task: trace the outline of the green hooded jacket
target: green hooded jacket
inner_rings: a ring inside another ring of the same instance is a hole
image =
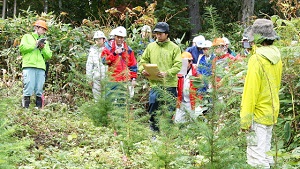
[[[32,33],[30,34],[26,34],[22,37],[21,42],[19,48],[20,52],[22,56],[22,68],[29,67],[33,68],[46,69],[45,62],[45,61],[49,60],[52,56],[52,51],[50,50],[49,43],[48,41],[45,41],[45,45],[43,49],[38,49],[36,46],[36,40],[39,39],[43,38],[43,36],[41,36],[39,37],[37,33]]]
[[[281,83],[282,69],[282,63],[280,53],[277,47],[272,45],[266,46],[258,47],[253,55],[249,58],[247,74],[246,76],[242,98],[240,115],[241,119],[241,129],[248,129],[252,125],[252,121],[255,121],[257,123],[265,125],[272,125],[276,123],[278,117],[280,105],[279,100],[279,91]]]
[[[167,72],[167,76],[165,79],[161,80],[150,80],[150,83],[151,87],[158,86],[173,87],[177,87],[177,73],[181,70],[182,64],[181,51],[179,47],[168,39],[167,41],[163,42],[153,42],[149,44],[143,53],[142,57],[139,63],[139,72],[140,72],[144,71],[143,64],[157,64],[158,67],[160,72]]]

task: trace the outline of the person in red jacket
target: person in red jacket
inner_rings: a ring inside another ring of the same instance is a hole
[[[196,65],[193,65],[193,58],[190,52],[183,52],[181,56],[182,56],[183,60],[186,59],[188,60],[187,69],[186,73],[181,71],[177,76],[178,76],[178,84],[177,89],[178,93],[177,100],[177,106],[176,113],[174,119],[175,123],[182,123],[186,122],[190,118],[195,118],[195,105],[197,94],[196,95],[197,88],[194,87],[192,77],[198,77],[197,69]]]
[[[125,86],[118,82],[131,82],[130,86],[134,87],[136,84],[137,72],[137,62],[135,57],[134,52],[127,44],[125,41],[125,37],[127,36],[126,29],[122,26],[120,26],[115,29],[114,35],[114,40],[112,40],[110,45],[107,45],[104,49],[101,54],[101,56],[103,59],[104,63],[108,65],[108,71],[110,74],[110,86],[111,90],[120,89],[120,86]],[[131,90],[130,93],[132,93]],[[129,88],[132,89],[131,87]]]
[[[212,85],[213,88],[216,89],[222,86],[222,78],[228,73],[230,68],[231,62],[235,61],[236,59],[235,57],[228,53],[226,53],[225,46],[226,45],[225,41],[221,38],[215,38],[213,41],[212,46],[214,50],[214,57],[212,61],[212,74],[214,78],[214,81]]]

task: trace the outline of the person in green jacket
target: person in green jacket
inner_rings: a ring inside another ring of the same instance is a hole
[[[277,123],[280,105],[279,100],[279,91],[281,83],[282,69],[282,63],[279,49],[273,45],[274,41],[279,39],[273,27],[272,21],[265,19],[256,19],[248,33],[249,41],[255,43],[252,47],[252,53],[248,62],[248,68],[243,91],[242,97],[240,117],[241,119],[241,130],[247,133],[247,163],[255,167],[270,168],[274,161],[272,156],[267,155],[267,153],[271,148],[272,131],[273,125]]]
[[[170,41],[169,37],[169,25],[165,22],[158,22],[155,27],[153,31],[156,37],[156,41],[149,44],[148,45],[142,55],[142,57],[139,63],[139,72],[146,77],[150,74],[144,69],[143,64],[157,64],[159,71],[156,76],[157,76],[158,80],[149,80],[151,89],[149,96],[149,107],[148,112],[150,115],[150,129],[154,131],[159,131],[155,110],[156,112],[159,108],[160,104],[163,101],[159,100],[161,91],[166,90],[170,94],[171,98],[168,99],[173,101],[169,102],[170,106],[170,111],[175,111],[176,106],[177,88],[177,73],[181,70],[182,64],[181,51],[179,47],[174,43]]]
[[[23,90],[23,98],[22,105],[24,108],[28,108],[30,104],[30,98],[35,92],[36,98],[36,107],[41,108],[42,104],[43,87],[45,82],[45,74],[46,66],[45,62],[52,57],[52,51],[50,50],[49,43],[46,39],[44,35],[48,29],[46,22],[43,20],[38,20],[33,24],[34,28],[34,32],[26,34],[22,37],[19,49],[22,56],[23,82],[24,87]]]

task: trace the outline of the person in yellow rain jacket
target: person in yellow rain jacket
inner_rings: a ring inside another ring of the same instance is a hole
[[[280,104],[279,101],[279,91],[281,83],[282,69],[282,63],[280,53],[277,47],[273,46],[274,41],[279,39],[273,27],[272,21],[265,19],[256,19],[248,33],[250,42],[254,42],[252,54],[249,59],[248,68],[243,91],[240,116],[241,120],[241,130],[247,133],[247,163],[255,167],[269,168],[274,162],[273,157],[266,154],[271,148],[271,142],[273,125],[277,122]]]

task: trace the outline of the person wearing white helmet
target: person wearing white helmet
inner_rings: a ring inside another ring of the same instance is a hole
[[[127,36],[127,32],[125,27],[121,26],[118,27],[114,29],[114,34],[115,36],[119,36],[125,38]]]
[[[195,46],[189,47],[186,49],[186,51],[191,53],[193,57],[193,64],[197,64],[198,60],[200,59],[199,56],[203,55],[203,51],[202,49],[205,41],[205,37],[201,35],[198,35],[200,36],[195,37],[193,41],[195,41],[192,43],[195,43]]]
[[[143,53],[145,48],[146,48],[149,43],[154,42],[154,39],[152,37],[152,31],[150,26],[148,25],[144,25],[141,29],[141,39],[139,43],[140,48],[137,52],[138,56],[141,56]]]
[[[209,52],[210,47],[211,49],[212,43],[210,40],[206,40],[204,43],[204,45],[202,49],[204,54],[206,63],[210,62],[211,58],[211,54]]]
[[[235,57],[236,55],[236,54],[233,50],[229,48],[230,44],[230,42],[228,38],[224,37],[221,38],[224,40],[225,44],[225,49],[224,47],[225,52]]]
[[[150,26],[148,25],[144,25],[141,29],[141,35],[142,39],[148,39],[148,40],[152,39],[152,31]]]
[[[115,33],[115,29],[112,29],[110,33],[109,34],[109,40],[110,40],[114,39]]]
[[[127,44],[125,41],[127,34],[126,29],[122,26],[118,26],[114,31],[114,40],[112,40],[110,46],[105,46],[105,48],[102,52],[101,56],[105,61],[105,62],[108,66],[108,70],[110,73],[110,80],[111,93],[115,91],[112,91],[116,89],[121,89],[123,85],[122,86],[120,82],[130,82],[132,87],[136,86],[137,70],[137,62],[135,57],[134,52]]]
[[[212,42],[209,40],[205,40],[204,44],[204,48],[210,48],[212,46]]]
[[[197,68],[197,70],[200,75],[201,75],[204,82],[202,86],[198,90],[198,92],[203,93],[207,92],[209,85],[209,84],[205,82],[206,80],[204,79],[206,79],[212,75],[212,64],[214,57],[214,56],[211,52],[210,54],[210,49],[212,45],[212,42],[209,40],[205,40],[202,50],[203,50],[203,53],[201,57],[197,63],[198,70]]]
[[[192,41],[192,46],[196,46],[196,41],[200,39],[203,39],[203,36],[201,35],[197,36],[195,36]]]
[[[250,44],[249,40],[247,36],[243,36],[242,39],[241,43],[242,43],[243,50],[242,54],[243,52],[243,56],[248,57],[246,56],[250,55],[251,47],[251,42]]]
[[[104,45],[106,46],[104,47],[110,48],[111,46],[112,41],[114,41],[115,33],[115,27],[114,30],[113,28],[109,34],[108,39],[109,40],[105,41]]]
[[[100,55],[104,48],[104,45],[106,38],[105,34],[101,31],[96,31],[94,34],[93,38],[95,42],[95,44],[94,45],[90,47],[87,61],[86,66],[86,73],[88,80],[89,84],[92,86],[92,90],[94,98],[96,101],[99,96],[101,88],[100,86],[101,78],[102,80],[105,76],[106,70],[107,69],[105,65],[102,62]]]

